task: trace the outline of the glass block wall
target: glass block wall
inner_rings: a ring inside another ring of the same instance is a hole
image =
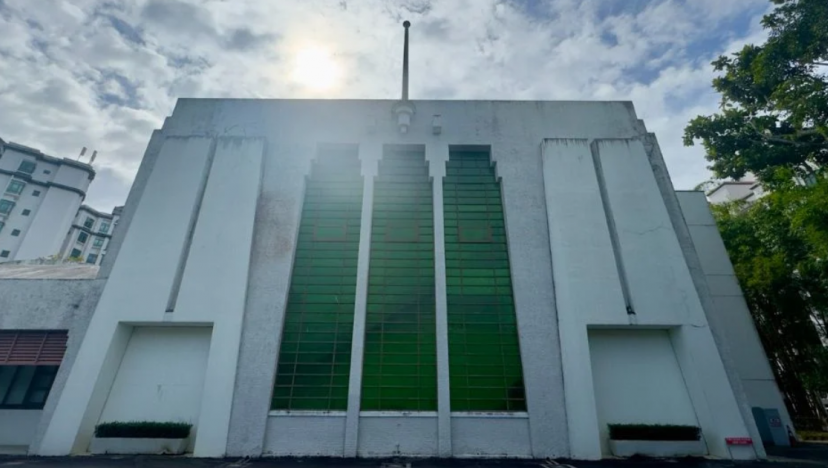
[[[357,149],[326,151],[321,153],[315,162],[307,185],[288,299],[271,408],[283,410],[346,410],[347,406],[357,269],[357,261],[362,209],[363,186]]]
[[[451,411],[525,411],[526,407],[510,272],[500,186],[491,163],[488,151],[451,151],[444,182],[444,205],[451,405]]]
[[[433,201],[432,187],[423,150],[398,150],[386,148],[379,166],[379,173],[375,181],[367,310],[361,410],[394,410],[433,411],[437,409],[436,353],[434,267]]]

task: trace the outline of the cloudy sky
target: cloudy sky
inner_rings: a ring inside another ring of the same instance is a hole
[[[558,100],[632,100],[650,130],[657,134],[676,187],[689,188],[708,177],[701,147],[685,148],[680,141],[683,128],[692,116],[715,112],[718,100],[710,88],[712,58],[764,38],[758,19],[769,9],[769,0],[0,0],[0,138],[32,146],[54,156],[75,157],[83,146],[98,150],[97,175],[86,202],[102,210],[124,202],[152,130],[160,127],[178,97],[331,98],[397,98],[403,18],[412,20],[411,95],[413,99]]]

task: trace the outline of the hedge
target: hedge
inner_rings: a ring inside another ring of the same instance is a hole
[[[610,439],[615,440],[639,440],[662,441],[694,441],[700,439],[700,427],[684,425],[662,425],[640,424],[609,424]]]
[[[98,424],[95,428],[95,436],[99,438],[154,438],[177,439],[185,438],[189,436],[192,424],[180,422],[160,422],[138,421],[132,421],[128,422],[110,422]]]

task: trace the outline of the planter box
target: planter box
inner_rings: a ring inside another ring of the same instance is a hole
[[[637,440],[610,440],[609,442],[612,453],[616,456],[625,457],[629,457],[635,455],[640,455],[654,457],[672,457],[695,456],[702,456],[706,455],[705,445],[700,441],[659,441]]]
[[[90,453],[95,454],[183,454],[187,447],[187,439],[139,438],[100,438],[94,437],[89,448]]]

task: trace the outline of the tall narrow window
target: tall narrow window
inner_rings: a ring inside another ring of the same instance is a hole
[[[500,186],[490,161],[488,150],[472,151],[451,150],[444,185],[444,204],[450,375],[451,411],[526,411],[521,361],[508,255]]]
[[[432,411],[437,409],[436,353],[434,266],[433,203],[432,187],[423,150],[385,149],[375,186],[366,326],[361,410],[393,410]]]
[[[363,185],[356,147],[345,150],[323,151],[315,163],[307,186],[285,318],[271,408],[281,410],[346,410],[347,406],[356,283],[358,250],[361,221]]]

